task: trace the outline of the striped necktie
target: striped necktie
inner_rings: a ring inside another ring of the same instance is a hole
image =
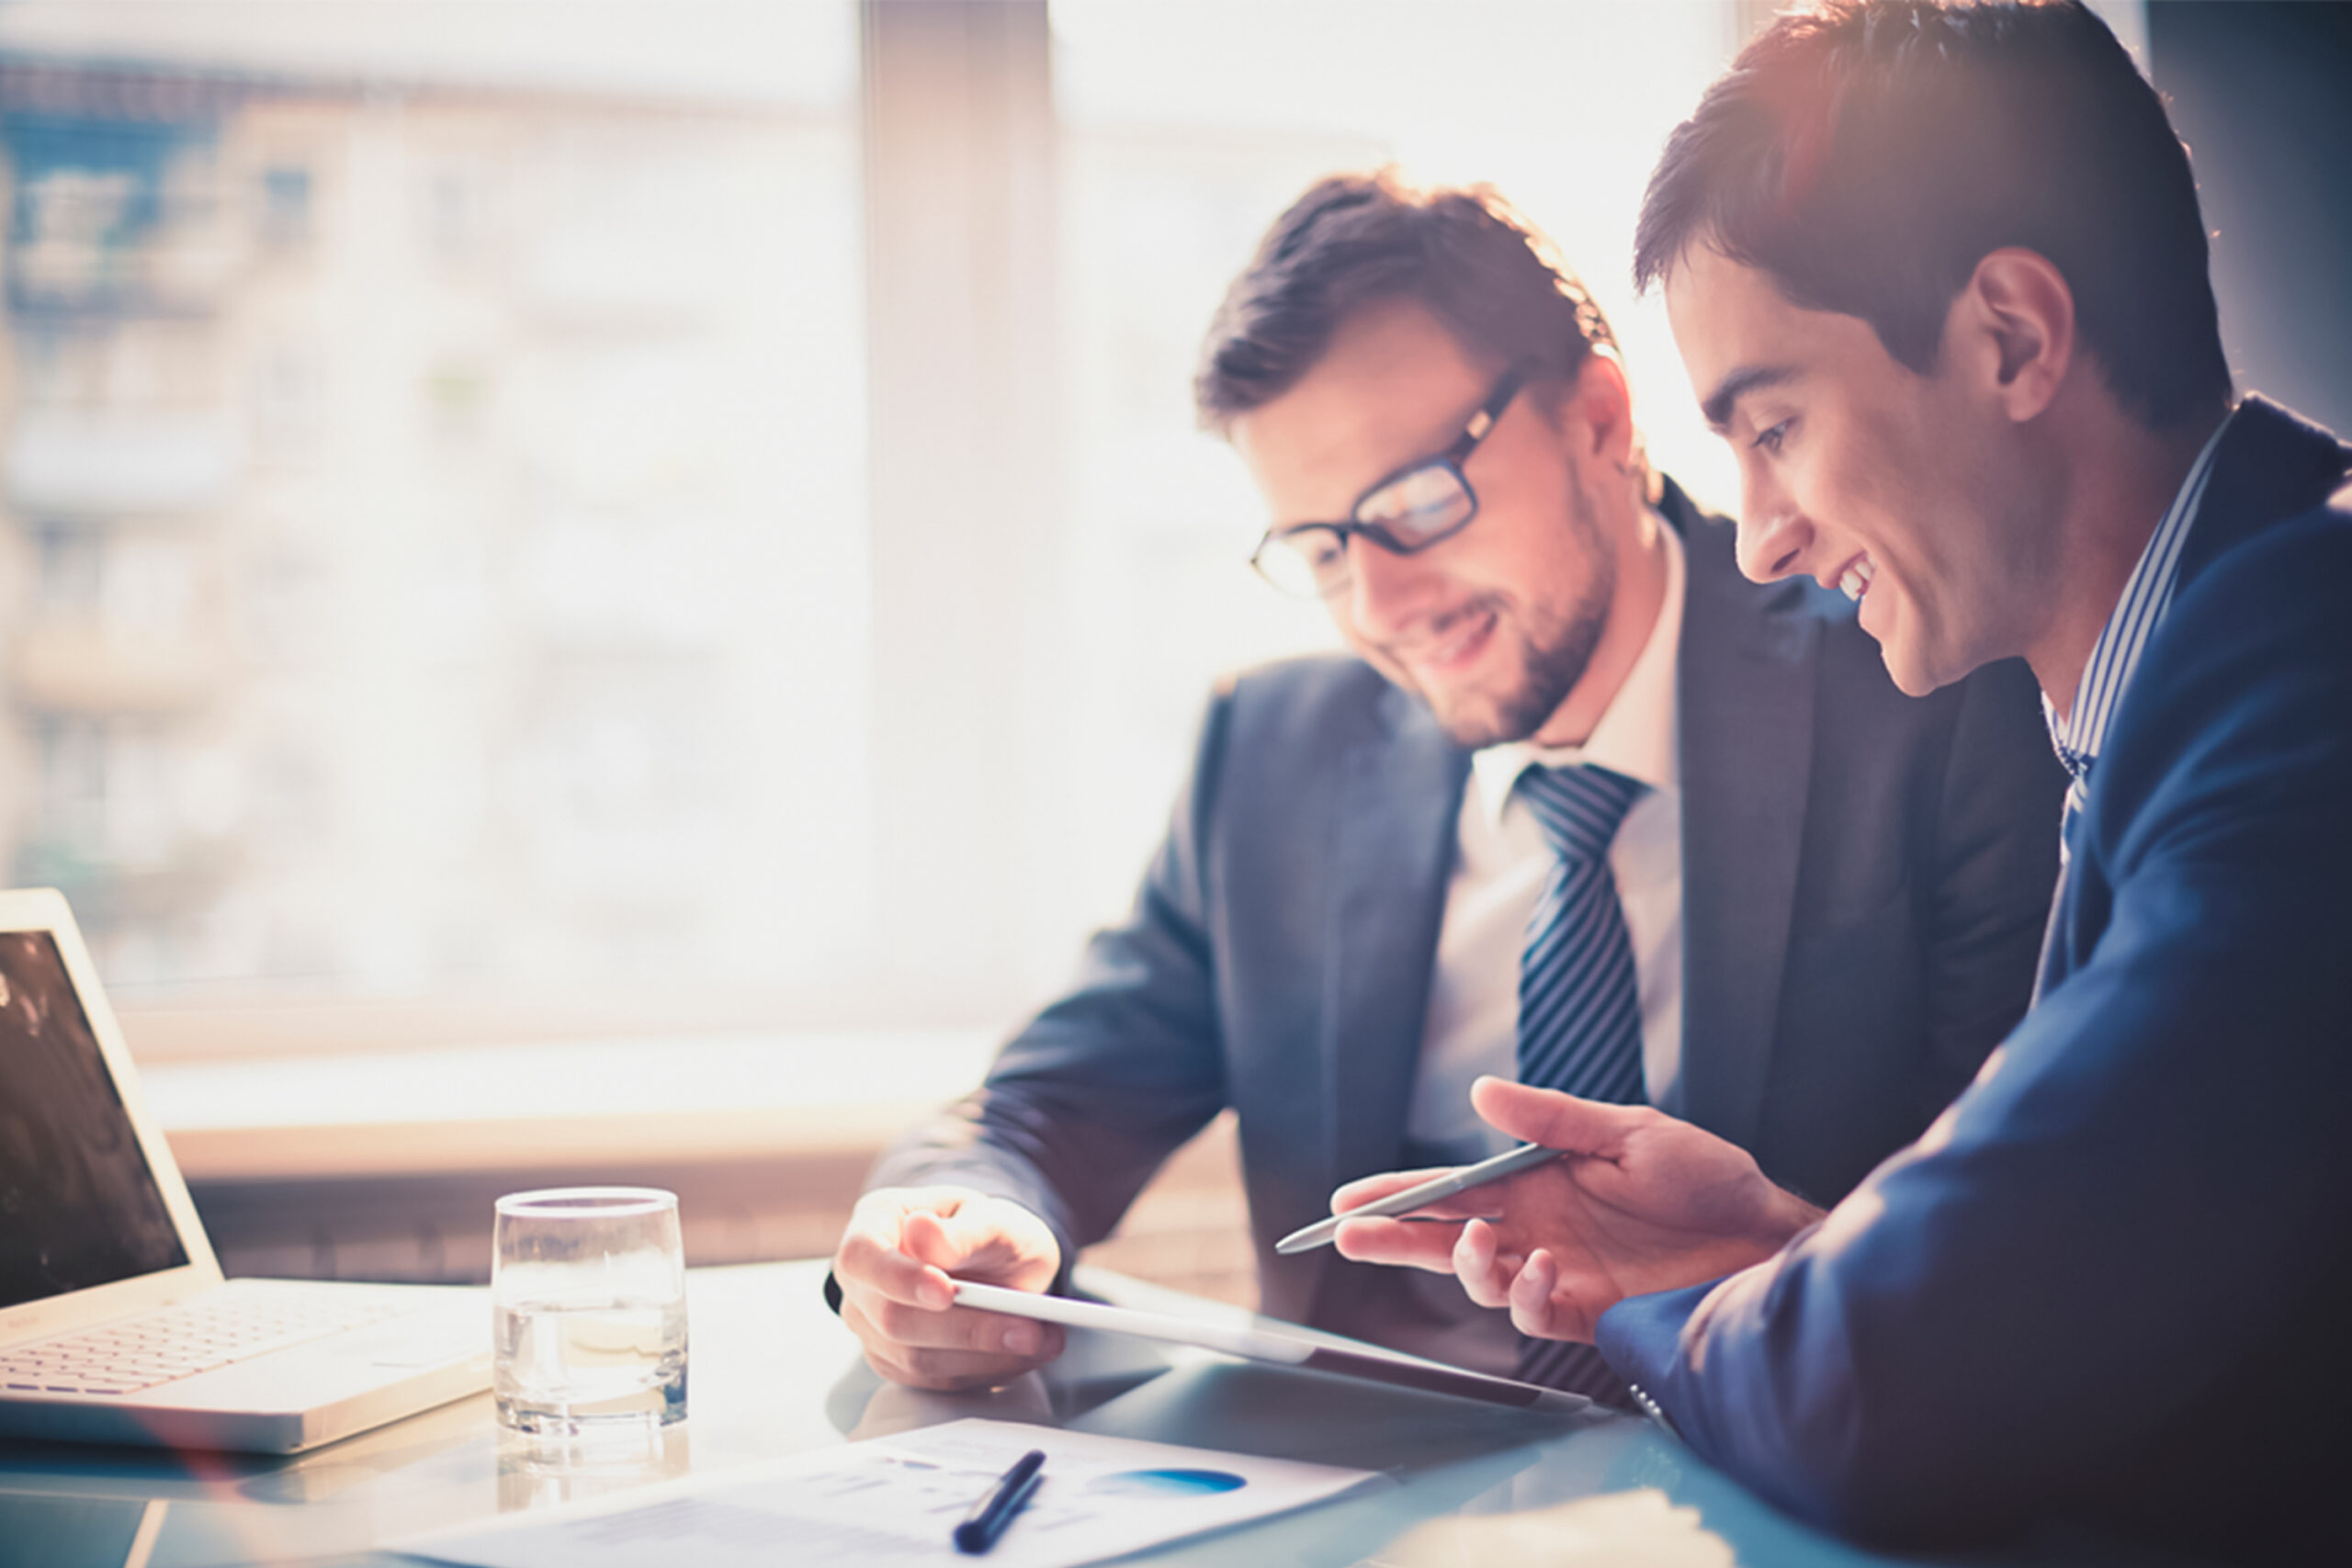
[[[1521,973],[1518,1069],[1521,1082],[1608,1103],[1645,1102],[1639,996],[1632,946],[1607,854],[1623,817],[1646,786],[1602,768],[1528,768],[1516,784],[1558,857],[1531,918]],[[1523,1337],[1517,1373],[1522,1380],[1581,1393],[1621,1406],[1627,1403],[1626,1388],[1590,1346]]]

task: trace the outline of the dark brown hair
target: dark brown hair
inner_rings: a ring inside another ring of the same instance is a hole
[[[1313,368],[1343,322],[1370,305],[1408,299],[1428,308],[1469,354],[1498,364],[1526,364],[1534,378],[1573,379],[1595,345],[1615,346],[1605,319],[1579,280],[1539,231],[1488,187],[1419,189],[1390,170],[1329,176],[1314,185],[1274,222],[1248,267],[1234,280],[1209,328],[1193,389],[1203,426],[1221,431],[1236,417],[1277,399]]]
[[[1951,303],[1985,254],[2012,245],[2040,253],[2064,274],[2074,295],[2079,333],[2119,402],[2156,429],[2223,405],[2232,389],[2208,273],[2208,245],[2187,155],[2155,93],[2104,24],[2076,0],[1829,0],[1779,19],[1746,48],[1671,137],[1649,186],[1636,235],[1635,282],[1643,289],[1668,274],[1695,243],[1769,275],[1792,303],[1866,320],[1894,358],[1922,375],[1933,369]]]

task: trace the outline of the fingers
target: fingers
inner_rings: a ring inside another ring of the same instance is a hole
[[[1514,1325],[1523,1333],[1538,1337],[1591,1343],[1596,1336],[1597,1317],[1592,1302],[1580,1299],[1567,1283],[1560,1263],[1549,1251],[1540,1248],[1531,1254],[1510,1288],[1509,1303]]]
[[[968,1223],[950,1221],[932,1212],[918,1212],[906,1216],[899,1237],[899,1250],[928,1268],[929,1272],[944,1278],[963,1268],[977,1248],[974,1243],[986,1244]],[[945,1306],[945,1302],[924,1302],[924,1306]]]
[[[954,1189],[883,1190],[867,1195],[854,1209],[835,1259],[835,1272],[846,1292],[854,1286],[881,1291],[894,1300],[940,1310],[950,1304],[954,1276],[1026,1290],[1045,1289],[1058,1269],[1060,1245],[1046,1223],[1015,1203]]]
[[[1542,1337],[1559,1337],[1555,1329],[1552,1292],[1558,1280],[1558,1270],[1551,1253],[1540,1247],[1532,1253],[1510,1286],[1504,1304],[1509,1306],[1514,1325],[1522,1333]]]
[[[1571,1295],[1562,1290],[1562,1269],[1553,1252],[1540,1247],[1521,1258],[1504,1250],[1499,1232],[1483,1220],[1465,1224],[1455,1250],[1455,1271],[1468,1297],[1479,1306],[1509,1309],[1513,1325],[1522,1333],[1544,1338],[1589,1339],[1589,1324]]]
[[[957,1277],[978,1278],[989,1272],[990,1267],[1018,1256],[1022,1248],[1007,1233],[1001,1206],[977,1203],[964,1206],[950,1213],[922,1212],[910,1215],[900,1236],[903,1250]]]
[[[1058,1246],[1042,1224],[1016,1206],[953,1189],[886,1190],[866,1196],[854,1210],[833,1263],[842,1294],[842,1319],[860,1339],[870,1366],[890,1380],[923,1388],[954,1389],[1000,1385],[1059,1355],[1066,1339],[1058,1325],[954,1306],[951,1269],[1019,1288],[1042,1289],[1057,1268]]]
[[[1491,1077],[1481,1077],[1471,1089],[1472,1105],[1484,1121],[1514,1138],[1575,1153],[1605,1156],[1613,1152],[1630,1128],[1656,1113],[1645,1107],[1604,1104]]]
[[[846,1298],[873,1296],[912,1306],[944,1311],[952,1303],[953,1285],[942,1267],[909,1255],[899,1247],[904,1222],[896,1211],[883,1212],[862,1203],[854,1214],[834,1258],[834,1272]]]
[[[1331,1196],[1331,1212],[1336,1215],[1453,1172],[1453,1167],[1417,1170],[1385,1172],[1359,1179],[1342,1185]]]
[[[1060,1243],[1042,1219],[1015,1202],[975,1194],[956,1206],[910,1214],[901,1234],[900,1249],[954,1277],[1031,1291],[1046,1290],[1057,1274],[1060,1258]]]
[[[1474,1220],[1463,1226],[1453,1254],[1453,1269],[1469,1298],[1477,1305],[1493,1308],[1507,1305],[1513,1277],[1519,1268],[1519,1258],[1504,1252],[1497,1227],[1484,1220]]]
[[[1338,1227],[1334,1243],[1341,1255],[1356,1261],[1419,1268],[1436,1273],[1453,1272],[1453,1257],[1460,1224],[1374,1217],[1347,1220]]]
[[[1064,1331],[1057,1325],[962,1308],[933,1313],[890,1302],[859,1303],[844,1298],[842,1318],[863,1345],[867,1361],[881,1377],[910,1386],[944,1390],[1000,1386],[1056,1358],[1065,1346]]]
[[[878,1298],[854,1303],[844,1296],[844,1319],[854,1305],[862,1324],[872,1328],[877,1337],[910,1348],[942,1349],[1023,1359],[1048,1356],[1058,1351],[1063,1331],[1058,1325],[1006,1314],[958,1307],[934,1312]]]

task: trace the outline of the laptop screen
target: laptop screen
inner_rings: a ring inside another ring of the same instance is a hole
[[[51,935],[37,931],[0,932],[0,1309],[184,1265],[189,1260]]]

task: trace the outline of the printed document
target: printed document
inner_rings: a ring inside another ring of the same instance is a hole
[[[665,1484],[580,1506],[522,1515],[398,1543],[401,1551],[469,1568],[633,1568],[653,1560],[669,1568],[821,1568],[986,1562],[992,1568],[1069,1568],[1321,1502],[1363,1486],[1390,1483],[1377,1472],[1238,1455],[999,1421],[968,1419]],[[1046,1452],[1042,1483],[985,1560],[956,1552],[950,1534],[970,1506],[1025,1450]]]

